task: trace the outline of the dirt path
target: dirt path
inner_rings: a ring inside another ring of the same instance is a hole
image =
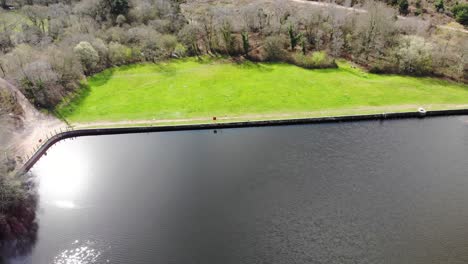
[[[44,142],[48,135],[62,129],[62,130],[66,128],[66,124],[54,117],[40,112],[34,108],[20,91],[15,86],[0,78],[0,86],[7,88],[16,96],[18,103],[22,108],[24,113],[21,118],[23,125],[21,128],[9,128],[13,130],[9,133],[10,139],[6,146],[2,146],[4,149],[18,157],[24,158],[31,155],[34,149],[42,143],[40,141]]]

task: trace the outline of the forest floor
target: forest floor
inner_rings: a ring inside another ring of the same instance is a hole
[[[57,111],[74,127],[92,127],[138,125],[151,125],[189,123],[209,123],[216,116],[218,122],[297,118],[414,111],[421,107],[431,110],[468,108],[468,86],[454,82],[433,78],[422,78],[394,75],[379,75],[367,73],[347,62],[340,62],[338,69],[309,70],[286,64],[250,63],[233,64],[225,60],[206,60],[186,59],[157,64],[143,64],[126,66],[109,69],[88,79],[88,83],[81,96],[67,104],[62,105]]]

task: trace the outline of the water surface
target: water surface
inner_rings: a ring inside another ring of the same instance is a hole
[[[63,141],[52,147],[31,171],[38,181],[39,200],[38,217],[39,224],[38,241],[30,255],[16,259],[14,263],[55,264],[110,263],[124,264],[175,263],[235,264],[244,263],[422,263],[468,263],[468,117],[444,117],[437,118],[252,128],[157,133],[86,137]]]

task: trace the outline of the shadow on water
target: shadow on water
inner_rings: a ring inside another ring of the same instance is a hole
[[[5,264],[13,258],[25,256],[30,254],[37,240],[38,225],[36,219],[36,209],[38,199],[35,186],[25,183],[18,187],[13,187],[2,181],[0,185],[2,192],[2,199],[0,209],[0,264]]]

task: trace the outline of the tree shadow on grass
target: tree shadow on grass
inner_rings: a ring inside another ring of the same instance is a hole
[[[177,71],[175,66],[174,65],[165,63],[157,63],[159,64],[155,64],[156,69],[157,67],[158,72],[165,76],[170,77],[175,75]]]
[[[249,61],[243,61],[245,62],[235,64],[238,68],[243,69],[255,70],[261,72],[270,72],[274,70],[272,66],[273,66],[274,63],[260,63]]]
[[[66,117],[70,116],[82,103],[90,94],[91,89],[89,82],[91,82],[95,88],[104,85],[113,77],[115,70],[115,68],[109,68],[91,77],[86,81],[81,82],[78,89],[73,93],[65,97],[65,98],[54,110],[55,115],[66,122]]]
[[[54,111],[59,118],[66,121],[65,119],[69,116],[82,104],[85,99],[85,98],[89,96],[91,90],[89,85],[85,83],[81,83],[79,88],[78,91],[71,95],[66,98]]]
[[[89,77],[89,82],[92,82],[94,86],[101,86],[106,84],[111,78],[114,74],[115,70],[115,68],[109,68],[93,76]],[[119,68],[125,67],[129,68],[129,66],[122,66]]]

